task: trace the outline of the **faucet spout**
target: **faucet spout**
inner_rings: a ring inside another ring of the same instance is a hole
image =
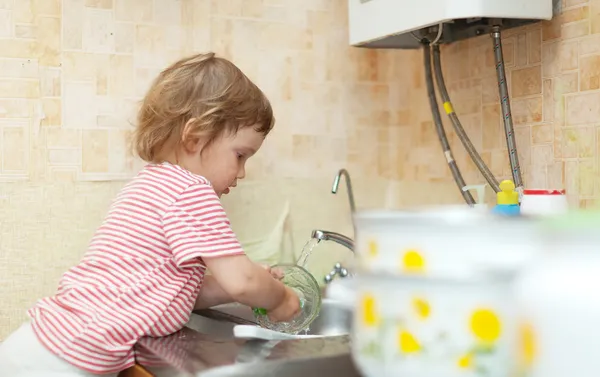
[[[341,234],[333,232],[321,230],[313,230],[312,234],[312,238],[316,239],[320,241],[331,241],[339,244],[345,247],[354,252],[354,241],[350,238]]]
[[[349,203],[350,204],[351,212],[354,213],[356,209],[355,207],[355,203],[352,186],[350,176],[346,169],[342,168],[335,177],[334,180],[331,191],[334,195],[337,193],[341,177],[344,176],[346,181],[347,190]]]

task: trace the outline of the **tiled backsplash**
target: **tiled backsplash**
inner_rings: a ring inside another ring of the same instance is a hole
[[[447,168],[431,120],[424,84],[420,51],[376,51],[348,47],[346,0],[0,0],[0,300],[0,340],[23,321],[26,308],[38,297],[52,293],[61,274],[79,259],[114,195],[140,164],[128,154],[127,144],[136,104],[153,76],[168,63],[182,55],[211,50],[234,61],[266,91],[274,106],[278,123],[259,154],[248,163],[248,180],[224,200],[241,240],[252,240],[269,231],[287,201],[291,209],[291,233],[296,254],[314,227],[351,234],[352,229],[344,186],[336,197],[329,192],[336,169],[346,166],[352,174],[358,208],[394,208],[413,204],[459,203],[461,198]],[[598,199],[598,152],[600,113],[600,44],[598,4],[579,0],[568,0],[565,12],[554,21],[507,32],[504,42],[518,146],[527,186],[567,187],[572,204],[588,208]],[[442,58],[451,95],[464,126],[495,174],[505,178],[509,173],[500,115],[490,37],[483,37],[442,48]],[[312,270],[320,276],[337,260],[351,259],[351,253],[329,244],[317,250]],[[469,184],[484,182],[451,130],[447,127],[456,158]]]
[[[600,83],[600,36],[597,24],[600,20],[593,14],[600,12],[600,1],[571,0],[563,2],[563,13],[551,22],[538,23],[524,28],[506,31],[503,42],[518,151],[526,187],[566,188],[571,206],[586,208],[596,205],[600,195],[599,157],[598,148],[600,141]],[[454,93],[455,107],[467,124],[468,131],[475,139],[484,159],[497,176],[510,176],[498,98],[491,40],[487,35],[443,48],[444,67]],[[468,171],[474,171],[474,166],[455,141],[459,164]]]
[[[140,165],[129,155],[127,145],[136,104],[151,80],[165,65],[184,55],[211,50],[234,61],[265,90],[275,107],[278,124],[261,153],[249,163],[247,175],[253,178],[228,198],[227,204],[242,241],[259,239],[270,228],[288,200],[291,205],[295,252],[316,226],[347,232],[352,231],[345,198],[332,196],[329,187],[336,169],[346,164],[348,153],[356,163],[357,195],[369,189],[385,192],[388,180],[376,180],[379,174],[361,155],[377,156],[378,134],[368,130],[370,113],[390,110],[387,81],[396,74],[373,73],[376,52],[352,50],[346,43],[345,1],[315,0],[293,1],[217,0],[0,0],[0,300],[0,339],[25,319],[25,311],[38,297],[53,293],[61,273],[79,260],[115,193]],[[325,269],[351,253],[331,246],[322,253]],[[368,187],[360,178],[358,166],[367,174],[374,179]],[[380,197],[372,205],[381,207]]]

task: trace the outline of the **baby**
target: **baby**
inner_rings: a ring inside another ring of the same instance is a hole
[[[271,321],[288,321],[300,311],[298,296],[272,275],[269,270],[251,261],[245,254],[231,227],[220,200],[245,177],[245,164],[259,149],[274,124],[272,108],[264,94],[231,62],[208,53],[182,59],[164,70],[152,84],[142,103],[138,114],[135,147],[140,157],[148,163],[134,179],[124,187],[112,205],[105,220],[95,234],[83,259],[62,276],[56,295],[39,300],[28,312],[30,319],[0,345],[0,376],[66,376],[113,375],[134,365],[134,345],[142,336],[161,337],[179,331],[188,321],[192,310],[235,301],[249,306],[267,308]]]

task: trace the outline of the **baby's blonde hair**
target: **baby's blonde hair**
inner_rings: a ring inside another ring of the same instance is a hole
[[[147,162],[161,162],[163,150],[169,140],[180,143],[184,126],[192,118],[192,136],[206,136],[208,141],[207,145],[225,133],[234,134],[242,127],[255,127],[256,131],[267,135],[273,127],[275,122],[271,105],[262,91],[236,66],[228,60],[218,57],[213,52],[184,58],[167,68],[155,79],[142,102],[137,118],[137,126],[134,136],[134,147],[138,155]]]

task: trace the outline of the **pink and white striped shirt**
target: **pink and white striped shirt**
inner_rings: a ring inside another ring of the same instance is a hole
[[[118,195],[105,220],[94,236],[87,252],[80,263],[66,272],[61,279],[56,295],[42,299],[28,312],[35,332],[41,343],[58,356],[83,370],[93,373],[116,373],[133,365],[135,360],[133,346],[143,336],[161,337],[177,332],[187,323],[202,284],[206,267],[202,258],[217,257],[244,254],[234,233],[218,197],[210,184],[205,178],[193,174],[176,165],[164,163],[147,165]]]

